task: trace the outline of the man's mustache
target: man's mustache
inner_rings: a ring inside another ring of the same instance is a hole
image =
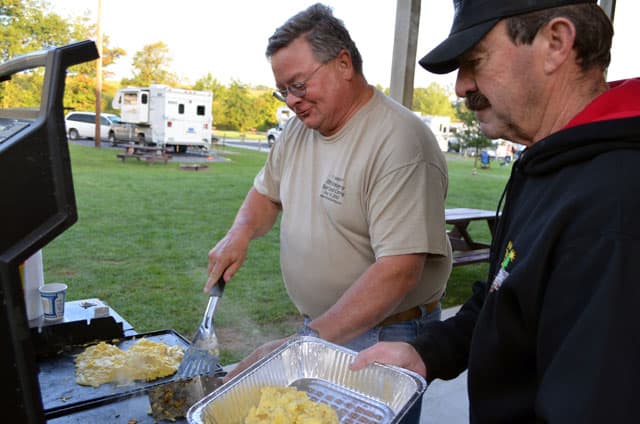
[[[478,91],[473,91],[475,92],[470,92],[466,94],[465,100],[465,104],[468,109],[472,111],[477,111],[489,107],[490,103],[488,99],[482,93]]]

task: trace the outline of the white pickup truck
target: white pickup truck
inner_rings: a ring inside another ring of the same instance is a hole
[[[276,141],[279,137],[283,129],[283,124],[279,123],[277,126],[272,128],[267,131],[267,138],[268,146],[271,147]]]
[[[293,111],[285,105],[279,107],[276,112],[276,116],[278,120],[278,124],[272,128],[267,131],[267,138],[268,146],[270,147],[276,142],[285,126],[288,120],[294,115]]]

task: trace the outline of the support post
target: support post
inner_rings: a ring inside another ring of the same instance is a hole
[[[414,78],[416,63],[417,42],[418,36],[421,4],[421,0],[397,0],[394,46],[392,62],[392,68],[390,86],[390,96],[394,99],[410,109],[412,108]]]

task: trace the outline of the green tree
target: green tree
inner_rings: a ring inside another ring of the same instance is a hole
[[[48,2],[40,0],[1,0],[0,5],[0,61],[5,61],[20,55],[78,41],[95,38],[95,26],[89,23],[89,17],[64,18],[52,11]],[[67,73],[64,106],[69,109],[95,109],[95,87],[96,69],[95,62],[88,62],[70,68]],[[0,89],[0,106],[5,107],[27,107],[39,104],[43,73],[42,67],[23,73],[14,78],[14,83]],[[104,74],[108,77],[108,66],[116,61],[125,52],[121,49],[109,47],[109,38],[105,35],[103,39],[102,57]],[[103,89],[107,88],[116,91],[111,85],[105,85]]]
[[[222,99],[222,103],[227,119],[225,123],[228,127],[227,129],[242,131],[252,128],[249,118],[253,114],[255,106],[254,102],[249,93],[248,87],[235,80],[233,80],[227,91],[225,98]]]
[[[168,70],[172,61],[169,52],[169,48],[164,42],[159,41],[154,43],[143,46],[142,50],[135,53],[132,61],[133,75],[131,79],[123,79],[120,85],[147,86],[153,84],[166,84],[172,86],[178,85],[178,77],[173,73]]]
[[[277,109],[284,104],[273,96],[271,89],[262,89],[256,93],[256,115],[255,119],[256,123],[255,127],[259,130],[264,131],[275,126],[278,122],[276,115]]]
[[[277,123],[276,109],[283,104],[273,97],[271,88],[263,86],[251,87],[234,80],[229,87],[223,85],[209,73],[204,77],[196,81],[192,88],[196,90],[208,90],[213,92],[213,104],[212,108],[216,130],[236,130],[245,131],[253,129],[264,131],[272,127]]]
[[[14,75],[9,81],[0,85],[0,108],[38,108],[41,101],[41,94],[44,76],[44,72],[39,69],[34,71],[22,72]]]
[[[220,126],[220,124],[226,122],[226,117],[224,112],[223,101],[226,96],[227,88],[223,85],[209,73],[205,77],[198,79],[195,83],[193,87],[194,90],[211,91],[213,95],[212,106],[213,120],[213,124],[216,128]]]
[[[59,44],[65,44],[70,38],[70,31],[64,20],[59,15],[46,12],[46,4],[41,1],[33,0],[3,0],[0,4],[0,61],[3,62],[27,53],[44,49]],[[35,69],[15,75],[11,84],[4,84],[0,90],[0,107],[34,107],[39,105],[41,89],[44,73],[42,68]]]
[[[462,128],[458,130],[456,134],[459,140],[461,149],[473,148],[475,152],[474,157],[474,172],[477,167],[477,159],[481,149],[491,146],[492,141],[481,132],[479,123],[474,112],[469,110],[465,105],[463,100],[458,100],[455,105],[456,115],[457,117],[463,124]]]
[[[378,90],[382,92],[386,95],[389,96],[390,89],[389,88],[385,88],[380,84],[376,84],[376,86],[375,86]]]
[[[68,71],[66,82],[64,103],[66,108],[70,110],[95,110],[95,92],[97,73],[96,62],[92,61],[73,66]],[[122,48],[110,47],[110,41],[108,35],[103,35],[101,60],[103,77],[101,111],[111,111],[111,101],[118,87],[107,81],[113,75],[108,68],[126,53]],[[93,38],[96,33],[96,25],[91,23],[87,17],[79,17],[71,22],[71,34],[73,40],[84,40]]]
[[[427,88],[414,88],[413,103],[412,109],[419,112],[424,115],[443,116],[447,116],[451,118],[455,118],[456,112],[450,99],[450,94],[447,89],[434,82],[430,84]]]
[[[110,37],[103,33],[101,55],[103,79],[109,79],[114,75],[108,68],[127,53],[124,49],[110,46]],[[71,21],[70,25],[71,33],[71,39],[76,41],[92,39],[96,38],[97,29],[95,24],[90,21],[88,17],[78,17]],[[86,62],[72,67],[69,72],[83,73],[95,78],[96,74],[96,62]]]
[[[66,21],[59,15],[48,11],[48,5],[44,1],[36,0],[1,0],[0,5],[0,61],[4,62],[14,57],[27,53],[40,50],[57,45],[68,43],[71,39],[70,28]]]

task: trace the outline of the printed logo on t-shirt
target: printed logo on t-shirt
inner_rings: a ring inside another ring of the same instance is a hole
[[[490,292],[494,292],[500,289],[503,283],[509,275],[509,272],[506,270],[512,262],[514,262],[516,258],[516,252],[511,241],[509,241],[505,250],[505,255],[500,268],[493,281],[490,288]]]
[[[344,183],[344,178],[333,175],[329,175],[323,184],[321,190],[320,197],[328,200],[334,203],[342,205],[343,201],[345,188]]]

